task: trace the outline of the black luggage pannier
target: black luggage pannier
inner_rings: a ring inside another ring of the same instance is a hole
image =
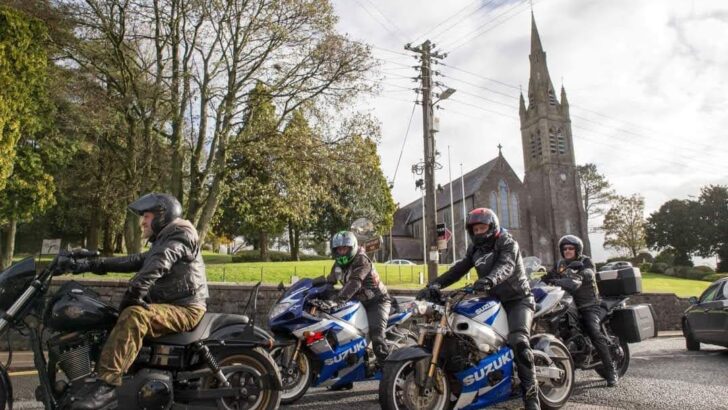
[[[611,327],[615,335],[628,343],[636,343],[657,336],[657,328],[654,310],[650,304],[641,304],[637,305],[628,306],[624,308],[615,310],[610,321]]]
[[[603,271],[596,273],[598,290],[600,295],[609,297],[614,296],[620,296],[638,294],[642,292],[642,278],[639,268],[631,267],[614,270]]]

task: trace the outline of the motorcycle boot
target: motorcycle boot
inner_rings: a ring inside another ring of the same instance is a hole
[[[73,402],[71,406],[71,410],[109,410],[114,409],[118,406],[117,397],[116,386],[110,385],[103,381],[99,380],[89,387],[89,389],[83,389],[80,394],[79,400]]]
[[[618,385],[619,377],[617,372],[614,366],[613,362],[608,365],[604,364],[604,368],[605,368],[607,372],[606,375],[607,386],[610,387],[615,387]]]

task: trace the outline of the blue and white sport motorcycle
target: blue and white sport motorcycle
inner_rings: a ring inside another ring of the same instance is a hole
[[[277,347],[271,352],[281,372],[283,391],[281,403],[290,404],[302,397],[311,386],[317,386],[337,388],[359,381],[380,379],[381,373],[375,366],[375,359],[368,337],[368,323],[365,309],[359,302],[351,301],[328,310],[325,301],[333,295],[333,286],[322,278],[300,280],[290,287],[272,308],[269,318],[269,325],[276,338]],[[415,343],[416,335],[402,326],[412,315],[411,304],[414,298],[399,301],[400,308],[390,315],[387,332],[387,340],[394,346],[402,346]]]
[[[404,347],[390,354],[385,364],[379,391],[380,404],[384,410],[403,409],[413,410],[456,409],[480,409],[512,398],[518,394],[513,350],[507,345],[508,326],[506,313],[498,299],[491,297],[465,298],[473,293],[472,287],[450,292],[442,301],[415,301],[415,316],[423,316],[427,322],[421,326],[417,346]],[[574,365],[568,350],[559,340],[549,334],[537,334],[531,336],[541,406],[545,409],[556,409],[561,407],[570,399],[574,382]]]

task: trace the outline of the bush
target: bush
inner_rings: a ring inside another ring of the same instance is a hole
[[[641,263],[639,266],[640,271],[643,272],[650,272],[652,265],[651,263]]]
[[[670,267],[667,263],[656,262],[654,263],[653,263],[648,271],[651,272],[656,273],[665,274],[666,270]]]
[[[232,260],[233,263],[249,262],[262,262],[259,250],[244,250],[233,255]],[[272,251],[269,250],[268,254],[271,262],[283,262],[292,261],[290,254],[286,252]],[[301,261],[318,260],[326,260],[330,258],[323,256],[299,254]]]
[[[646,263],[651,263],[654,261],[654,257],[648,252],[640,252],[635,258],[631,258],[630,260],[634,267],[635,266],[641,266],[641,264]]]
[[[697,273],[703,273],[704,275],[716,273],[714,269],[709,266],[701,265],[700,266],[696,266],[692,268],[692,272],[693,271]]]
[[[716,281],[723,278],[728,277],[728,273],[714,273],[703,277],[702,280],[712,282]]]
[[[658,253],[654,260],[655,263],[663,263],[669,265],[673,265],[675,257],[674,252],[672,249],[668,248]]]
[[[665,273],[666,275],[688,279],[701,280],[714,272],[712,268],[705,266],[694,267],[686,266],[676,266],[665,269]]]

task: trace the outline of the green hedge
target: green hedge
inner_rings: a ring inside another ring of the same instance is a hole
[[[232,260],[233,263],[249,262],[262,262],[259,250],[244,250],[233,255]],[[287,262],[292,261],[289,253],[276,251],[268,251],[270,262]],[[328,260],[329,258],[325,256],[299,254],[301,261],[322,260]]]
[[[706,276],[704,276],[702,280],[712,282],[716,281],[723,278],[728,277],[728,273],[713,273],[715,274],[710,274]]]
[[[713,269],[707,266],[698,266],[694,267],[684,266],[675,266],[673,267],[669,267],[665,269],[664,274],[675,277],[690,279],[701,280],[706,280],[704,278],[715,273]]]

